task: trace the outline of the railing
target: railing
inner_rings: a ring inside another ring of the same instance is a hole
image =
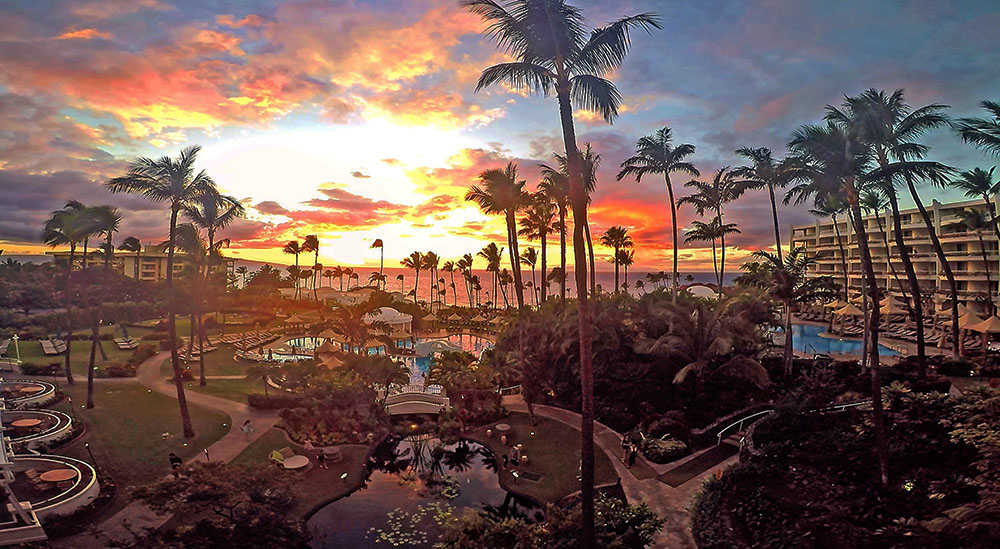
[[[762,417],[772,413],[776,410],[768,409],[745,417],[732,423],[721,430],[717,435],[717,445],[720,445],[724,434],[731,429],[738,426],[737,432],[742,432],[745,423],[752,419],[751,425]],[[831,406],[816,410],[810,412],[841,412],[851,408],[869,404],[873,401],[865,400],[856,402]]]
[[[504,396],[518,395],[522,393],[522,385],[516,385],[508,387],[499,389],[498,392],[502,398]]]

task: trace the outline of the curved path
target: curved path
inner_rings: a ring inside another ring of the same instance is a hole
[[[230,428],[228,433],[208,447],[209,457],[212,461],[228,462],[237,456],[260,436],[274,426],[278,419],[277,413],[256,410],[244,404],[194,391],[185,391],[188,403],[225,413],[230,416]],[[133,502],[97,526],[103,537],[115,540],[129,540],[132,536],[131,532],[138,532],[146,528],[157,528],[165,522],[170,516],[158,514],[145,504],[138,502]],[[170,352],[161,352],[142,363],[137,370],[136,380],[148,389],[176,399],[177,395],[175,385],[161,375],[161,364],[170,358]],[[84,533],[52,542],[53,547],[77,548],[106,547],[105,540],[88,533]],[[248,418],[257,431],[248,437],[238,427]],[[201,453],[187,462],[206,461],[205,455]],[[234,376],[217,376],[228,379]]]
[[[644,503],[666,521],[654,540],[654,547],[685,548],[696,548],[690,529],[690,517],[688,508],[699,491],[703,480],[739,460],[736,456],[732,457],[675,488],[661,482],[656,477],[643,474],[637,477],[636,472],[652,469],[658,475],[699,456],[700,452],[673,463],[660,465],[649,463],[640,456],[641,464],[630,469],[620,462],[622,435],[595,420],[594,429],[594,444],[605,452],[615,468],[628,501],[633,504]],[[575,412],[560,408],[536,404],[533,408],[536,415],[558,421],[579,430],[581,426],[581,416]],[[520,395],[503,398],[503,404],[508,410],[527,413],[527,407]]]

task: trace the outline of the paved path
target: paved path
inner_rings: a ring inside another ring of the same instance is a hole
[[[185,391],[188,403],[197,405],[225,413],[230,416],[230,430],[226,435],[208,447],[210,460],[228,462],[235,458],[255,440],[274,426],[278,419],[277,413],[260,411],[241,403],[193,391]],[[140,531],[145,528],[155,528],[161,526],[170,516],[157,514],[144,503],[134,501],[99,525],[100,531],[107,537],[117,540],[126,540],[132,538],[129,530]],[[177,396],[175,384],[163,378],[160,371],[162,363],[170,358],[170,352],[161,352],[142,363],[138,368],[136,378],[144,387],[173,398]],[[81,534],[53,542],[53,547],[70,548],[96,548],[105,546],[104,540],[96,538],[89,534]],[[249,437],[240,431],[239,427],[249,418],[256,431]],[[243,376],[215,376],[208,379],[243,379]],[[187,462],[205,461],[205,454],[199,454]]]
[[[700,489],[703,480],[718,471],[723,469],[739,460],[735,456],[675,488],[663,483],[655,478],[638,478],[619,461],[622,435],[595,420],[594,429],[595,444],[607,454],[621,480],[621,485],[629,502],[646,504],[666,522],[654,540],[654,546],[658,548],[696,548],[690,529],[689,506]],[[535,404],[534,408],[535,414],[566,424],[579,430],[581,425],[580,414],[565,409]],[[527,413],[527,407],[519,395],[515,397],[504,397],[503,404],[508,410]],[[683,460],[663,465],[646,462],[659,475],[683,462],[697,457],[700,452],[687,457]]]

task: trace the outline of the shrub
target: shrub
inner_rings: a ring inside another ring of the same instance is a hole
[[[937,368],[941,375],[957,377],[968,377],[972,376],[974,372],[973,367],[969,362],[961,359],[952,359],[943,361]]]
[[[29,363],[22,363],[20,366],[22,373],[26,375],[43,376],[47,376],[56,375],[62,372],[62,364],[55,363],[44,365]]]
[[[688,447],[684,442],[672,438],[664,440],[656,438],[647,438],[642,445],[642,451],[645,457],[654,463],[661,464],[669,463],[678,459],[684,456],[688,453]]]
[[[276,410],[292,408],[296,408],[302,406],[304,399],[301,395],[283,393],[267,395],[255,393],[247,394],[247,399],[249,407],[265,410]]]
[[[645,430],[651,437],[660,438],[667,434],[672,438],[687,440],[690,434],[690,430],[682,411],[672,410],[651,421]]]

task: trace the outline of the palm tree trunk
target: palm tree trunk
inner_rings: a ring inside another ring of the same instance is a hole
[[[383,277],[384,273],[383,274],[384,264],[384,245],[380,247],[380,268],[379,272],[380,276],[380,281],[382,286],[383,292],[385,289],[385,285],[386,283]]]
[[[905,272],[910,284],[912,300],[911,304],[913,315],[916,325],[918,368],[918,374],[922,380],[926,375],[926,366],[925,333],[924,335],[922,294],[919,284],[909,253],[906,247],[902,231],[897,197],[894,188],[887,187],[887,195],[889,199],[892,215],[894,237],[898,254],[903,263]]]
[[[112,257],[113,250],[112,243],[112,232],[108,231],[107,235],[105,255],[105,260],[104,265],[105,269],[109,268]]]
[[[418,300],[417,296],[419,285],[419,269],[415,269],[415,273],[414,296],[414,303],[417,304]]]
[[[976,231],[980,246],[982,258],[984,262],[985,273],[988,289],[988,295],[989,301],[988,314],[992,316],[994,313],[993,298],[992,285],[988,257],[985,249],[985,245],[981,230]],[[986,350],[984,347],[983,349],[984,353]]]
[[[510,257],[514,279],[514,289],[519,311],[524,309],[523,283],[521,265],[519,259],[519,244],[517,238],[515,211],[512,209],[507,212],[508,240],[509,238]]]
[[[93,393],[94,387],[94,373],[96,358],[96,352],[99,340],[99,331],[98,316],[96,311],[91,311],[91,337],[92,341],[89,360],[88,371],[88,380],[86,406],[88,409],[94,407]]]
[[[538,296],[536,282],[536,270],[534,264],[531,265],[532,275],[532,293],[534,297],[534,304],[537,309],[538,303]]]
[[[903,294],[903,299],[909,304],[909,298],[896,269],[891,260],[890,247],[887,233],[882,223],[881,217],[878,211],[876,209],[875,216],[876,222],[886,250],[888,264],[892,275],[898,286]]]
[[[948,281],[952,305],[952,318],[953,354],[956,358],[960,356],[959,340],[959,325],[957,285],[952,271],[936,233],[933,223],[916,190],[911,178],[907,176],[906,181],[908,189],[915,203],[928,230],[937,259],[941,263]]]
[[[869,311],[869,292],[863,282],[862,287],[862,298],[863,338],[861,366],[862,373],[865,371],[868,365],[870,334],[869,330],[871,325]],[[848,210],[848,218],[849,220],[848,227],[854,230],[856,240],[858,227],[861,227],[864,231],[864,222],[862,217],[854,218],[852,210]]]
[[[559,209],[559,214],[561,231],[560,232],[561,264],[563,276],[560,281],[561,302],[565,303],[566,295],[566,265],[567,267],[566,260],[567,246],[566,239],[566,207],[562,204]]]
[[[71,369],[71,350],[73,326],[72,317],[73,292],[72,289],[72,272],[75,259],[76,246],[76,242],[71,242],[68,268],[65,286],[66,298],[66,318],[67,332],[65,340],[66,347],[65,356],[65,373],[68,384],[72,385],[75,383]]]
[[[882,391],[880,377],[878,339],[879,307],[873,307],[869,324],[869,367],[871,380],[873,429],[876,443],[876,451],[881,483],[883,487],[887,486],[889,481],[887,438],[882,405]],[[877,297],[878,293],[867,236],[864,229],[858,196],[852,180],[847,198],[854,218],[855,229],[861,256],[862,265],[867,284],[869,294]]]
[[[994,236],[998,241],[998,245],[1000,245],[1000,229],[998,229],[996,214],[994,207],[988,196],[984,196],[984,200],[991,220],[991,228],[994,232]],[[996,314],[997,307],[992,297],[994,294],[992,285],[989,285],[989,291],[991,296],[990,301],[991,309]]]
[[[724,230],[720,232],[720,257],[719,280],[719,296],[721,300],[723,293],[724,280],[725,272],[726,250],[725,236],[725,232]],[[717,208],[717,215],[720,227],[723,226],[723,216],[721,208]]]
[[[665,182],[669,198],[671,214],[672,238],[672,256],[673,261],[672,272],[671,292],[672,296],[672,304],[676,305],[678,290],[678,259],[679,255],[678,246],[678,226],[676,217],[677,215],[676,204],[671,181],[669,177],[669,171],[665,175]]]
[[[168,296],[168,331],[170,338],[170,344],[171,362],[181,416],[183,433],[185,438],[191,438],[195,436],[187,404],[182,377],[183,373],[180,367],[178,350],[176,343],[177,339],[176,320],[176,301],[173,286],[173,267],[174,261],[176,228],[178,212],[178,207],[174,206],[171,210],[169,233],[169,244],[167,258],[166,284]]]
[[[617,294],[619,293],[620,284],[619,283],[619,272],[618,249],[617,245],[614,249],[614,258],[615,280],[615,284],[614,293]]]
[[[791,302],[785,302],[786,312],[784,354],[784,368],[786,377],[792,376],[793,362],[793,344],[792,321],[792,306]]]
[[[776,250],[779,261],[782,261],[782,252],[780,235],[777,211],[773,185],[769,184],[767,186],[769,194],[770,204],[772,212],[773,227],[775,238]]]
[[[713,267],[718,287],[719,295],[721,298],[721,278],[719,274],[717,253],[716,240],[713,236],[712,241],[713,263]]]
[[[570,85],[565,75],[560,75],[560,81],[557,87],[557,94],[569,175],[569,190],[574,213],[574,264],[578,303],[580,375],[581,379],[581,533],[581,546],[585,549],[593,549],[595,545],[594,518],[594,469],[595,465],[594,444],[594,418],[592,349],[593,329],[587,291],[587,267],[584,246],[584,229],[587,225],[587,197],[584,189],[570,101]],[[557,66],[562,71],[562,62],[558,59]]]
[[[317,283],[317,276],[319,273],[316,268],[318,264],[318,249],[316,249],[314,257],[314,263],[312,277],[313,291],[314,297],[314,301],[318,302]]]
[[[541,279],[540,277],[541,286],[540,290],[541,302],[544,303],[546,299],[548,285],[547,276],[547,231],[543,230],[540,235],[541,243]]]
[[[845,302],[849,302],[849,284],[847,254],[845,246],[842,240],[841,233],[839,229],[839,224],[836,215],[831,216],[833,222],[838,245],[841,256],[841,260],[844,282],[844,298]]]
[[[141,251],[142,249],[136,251],[136,255],[134,269],[134,279],[138,282],[139,276],[139,266]],[[141,248],[141,244],[140,247]]]
[[[594,253],[592,240],[589,225],[589,221],[584,227],[588,253],[590,273],[589,271],[590,290],[591,296],[596,295],[596,273]]]
[[[208,385],[205,374],[205,364],[204,335],[205,335],[203,323],[202,312],[199,303],[198,311],[196,316],[197,320],[197,333],[199,353],[199,370],[200,372],[199,385],[202,386]]]

